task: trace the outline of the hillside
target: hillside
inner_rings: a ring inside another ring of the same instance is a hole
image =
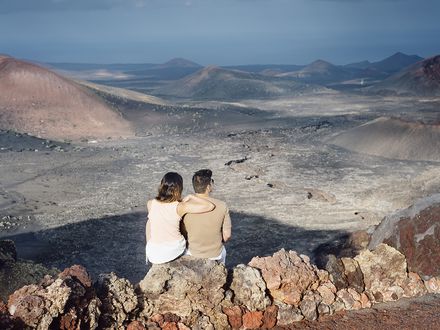
[[[389,92],[400,94],[411,94],[421,96],[440,96],[440,55],[438,55],[417,63],[402,71],[390,77],[372,88],[370,91],[375,92],[380,92],[384,93]]]
[[[297,82],[287,78],[269,77],[258,74],[234,70],[228,70],[213,66],[209,66],[189,76],[161,88],[156,91],[157,95],[166,95],[170,96],[200,99],[218,99],[222,100],[229,99],[263,98],[295,94],[313,90],[315,87]]]
[[[362,153],[395,159],[412,160],[440,161],[440,124],[434,124],[429,125],[418,122],[410,122],[399,119],[382,117],[365,124],[354,128],[340,134],[332,138],[329,142],[336,145],[355,152]]]
[[[286,76],[295,78],[307,82],[311,83],[324,84],[328,83],[341,81],[352,78],[351,72],[343,68],[322,60],[317,60],[308,65],[299,71],[295,71],[278,75],[281,76],[286,77]]]
[[[109,137],[130,136],[132,133],[130,125],[119,113],[115,111],[89,89],[44,68],[27,62],[4,56],[0,58],[0,111],[0,128],[13,130],[46,138],[61,139],[77,139],[84,137],[105,138]]]

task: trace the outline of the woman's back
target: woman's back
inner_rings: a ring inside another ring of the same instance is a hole
[[[151,202],[151,205],[148,216],[148,220],[150,223],[151,242],[158,243],[177,241],[183,238],[179,230],[179,225],[181,218],[177,212],[177,205],[180,203],[177,201],[168,203],[164,202],[160,202],[154,198]]]

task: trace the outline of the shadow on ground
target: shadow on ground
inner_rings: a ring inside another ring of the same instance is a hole
[[[134,283],[142,279],[148,271],[148,267],[145,263],[145,229],[146,212],[135,212],[127,214],[111,216],[95,219],[91,219],[78,223],[65,225],[57,228],[5,237],[15,241],[19,258],[32,260],[43,264],[48,267],[55,267],[61,270],[74,264],[80,264],[86,267],[94,279],[101,273],[115,272],[119,276],[127,278]],[[227,266],[231,267],[241,263],[247,263],[255,256],[267,256],[283,248],[306,254],[314,259],[314,250],[319,246],[325,243],[338,241],[347,234],[339,231],[321,230],[309,230],[280,223],[274,219],[243,213],[232,212],[233,232],[232,238],[227,244]]]

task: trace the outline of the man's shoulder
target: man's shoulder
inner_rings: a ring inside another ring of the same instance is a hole
[[[212,197],[210,196],[209,198],[211,202],[215,204],[217,208],[218,207],[227,208],[227,204],[223,201]]]

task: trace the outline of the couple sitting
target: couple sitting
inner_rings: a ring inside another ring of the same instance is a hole
[[[191,255],[198,258],[207,258],[225,263],[226,251],[223,243],[231,237],[231,222],[228,209],[225,203],[210,196],[214,183],[211,170],[205,169],[196,172],[192,179],[195,195],[190,195],[181,200],[181,195],[183,188],[183,179],[178,173],[172,172],[167,173],[162,179],[158,190],[158,194],[156,198],[147,202],[148,218],[146,226],[146,260],[154,264],[159,264],[171,261],[184,254]],[[183,226],[180,225],[183,218]]]

